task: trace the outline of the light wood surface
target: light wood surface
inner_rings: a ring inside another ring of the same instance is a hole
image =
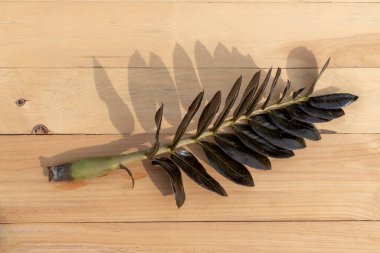
[[[0,124],[0,134],[29,134],[35,125],[43,124],[54,134],[112,134],[123,133],[128,134],[135,133],[154,132],[154,116],[158,104],[165,103],[163,131],[171,134],[179,124],[184,113],[184,109],[188,107],[198,92],[205,89],[205,98],[210,99],[217,90],[221,90],[223,101],[237,78],[243,73],[243,89],[257,69],[170,69],[153,69],[149,68],[139,69],[100,68],[92,69],[6,69],[0,70],[0,84],[3,89],[0,95],[0,118],[8,124]],[[345,109],[348,116],[320,125],[321,128],[340,133],[380,133],[380,112],[373,105],[377,103],[380,93],[378,86],[380,78],[380,72],[376,69],[329,69],[323,77],[317,88],[316,94],[330,92],[350,92],[361,97],[356,103]],[[316,74],[316,69],[284,69],[276,94],[281,93],[287,79],[293,80],[294,85],[293,90],[303,87],[309,87]],[[24,106],[18,107],[14,102],[19,98],[24,98],[28,100]]]
[[[110,0],[106,1],[92,0],[0,0],[0,2],[58,2],[103,2],[149,2],[147,3],[154,2],[171,2],[176,3],[180,2],[187,3],[322,3],[320,4],[327,3],[377,3],[379,0]]]
[[[371,3],[353,3],[349,4],[333,3],[316,4],[304,3],[211,3],[139,2],[44,2],[0,2],[1,15],[0,44],[0,67],[93,67],[92,57],[102,58],[104,67],[127,67],[129,58],[138,50],[145,58],[151,53],[159,55],[168,67],[178,66],[188,67],[186,62],[171,63],[173,50],[177,44],[183,47],[186,52],[194,52],[198,41],[209,50],[214,50],[220,42],[229,49],[233,48],[244,55],[250,55],[256,64],[262,68],[273,66],[288,67],[311,67],[308,57],[301,56],[288,62],[289,53],[299,47],[306,47],[317,55],[317,64],[322,65],[328,57],[334,58],[330,67],[380,67],[380,61],[380,25],[380,5]],[[251,67],[252,61],[248,59],[244,61],[217,62],[217,65],[224,67]],[[190,59],[194,60],[195,56],[191,54]],[[157,67],[156,61],[152,66]],[[197,52],[204,56],[203,52]]]
[[[259,0],[121,0],[115,1],[79,0],[19,0],[0,1],[0,253],[81,252],[280,252],[310,253],[329,252],[378,253],[380,244],[380,112],[378,108],[380,69],[380,4],[375,0],[294,1],[290,0],[267,1]],[[326,124],[319,124],[323,139],[318,142],[307,142],[308,148],[296,152],[296,156],[290,159],[271,159],[273,169],[267,172],[251,170],[256,184],[254,188],[239,187],[226,180],[206,164],[201,151],[195,147],[189,147],[201,160],[210,174],[221,183],[229,194],[228,198],[220,197],[199,187],[184,175],[184,181],[187,201],[181,209],[176,208],[166,174],[147,162],[130,165],[137,184],[132,190],[130,177],[123,171],[116,171],[107,176],[78,183],[48,183],[45,167],[86,157],[110,155],[146,148],[153,139],[153,117],[158,104],[165,102],[163,138],[169,141],[184,112],[197,92],[204,89],[208,100],[218,89],[222,90],[223,99],[237,77],[243,74],[243,88],[257,69],[262,67],[265,74],[271,66],[283,68],[280,86],[289,78],[294,84],[294,89],[309,85],[328,57],[332,57],[330,66],[317,86],[317,93],[350,92],[360,97],[356,103],[346,109],[346,116]],[[37,124],[46,125],[50,135],[29,135]],[[28,100],[22,107],[14,103],[20,97]]]
[[[199,187],[184,175],[184,183],[187,196],[187,201],[181,209],[177,210],[169,185],[168,178],[159,168],[152,166],[148,162],[131,165],[130,168],[136,177],[136,186],[131,190],[131,181],[126,171],[117,171],[107,176],[79,183],[50,183],[40,168],[90,156],[103,156],[120,153],[139,144],[143,144],[153,139],[152,135],[136,135],[122,139],[118,136],[97,135],[85,136],[1,136],[0,164],[3,172],[0,181],[0,216],[3,222],[79,222],[198,221],[242,221],[337,220],[380,220],[379,182],[380,178],[380,136],[376,134],[325,134],[320,142],[308,142],[308,148],[296,152],[296,156],[290,159],[272,159],[272,171],[251,171],[256,183],[254,188],[245,188],[229,182],[204,163],[209,172],[224,186],[230,197],[220,197]],[[198,148],[191,148],[202,160],[206,159]]]
[[[171,252],[175,253],[184,252],[277,252],[283,253],[294,252],[299,253],[308,252],[312,253],[329,252],[339,253],[346,252],[366,253],[378,251],[380,222],[262,222],[258,223],[238,222],[217,223],[213,222],[200,222],[188,223],[176,222],[174,223],[121,223],[73,224],[36,224],[4,225],[0,230],[4,232],[0,238],[3,244],[0,248],[6,250],[10,248],[15,250],[10,252],[138,252]],[[61,245],[58,249],[56,245]]]

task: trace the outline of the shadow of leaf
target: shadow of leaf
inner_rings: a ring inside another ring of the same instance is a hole
[[[193,64],[190,58],[182,46],[176,43],[173,54],[173,64],[175,81],[178,93],[182,107],[186,110],[188,106],[192,103],[192,101],[197,94],[203,89],[199,81]],[[202,105],[206,104],[204,98]]]
[[[163,116],[169,123],[170,125],[175,127],[179,124],[181,120],[180,103],[178,96],[177,90],[173,79],[168,69],[162,60],[157,54],[151,53],[149,61],[149,68],[147,73],[154,95],[159,103],[164,102],[165,106],[165,112]]]
[[[111,82],[106,70],[97,59],[93,57],[94,71],[94,80],[98,94],[107,107],[112,124],[120,133],[124,133],[122,138],[103,145],[99,145],[71,150],[61,153],[49,158],[41,157],[40,161],[42,168],[54,164],[59,164],[67,162],[68,156],[72,161],[87,157],[115,155],[123,153],[132,148],[144,149],[148,147],[147,143],[153,140],[153,135],[145,133],[130,135],[135,129],[137,120],[145,132],[151,132],[154,128],[154,113],[161,102],[165,103],[164,117],[170,126],[163,130],[173,134],[182,119],[180,107],[187,109],[196,94],[201,90],[205,90],[206,100],[210,99],[219,88],[229,90],[236,79],[242,74],[246,77],[239,96],[241,96],[250,79],[257,70],[257,66],[250,55],[244,55],[234,48],[230,51],[220,42],[212,55],[201,42],[197,41],[195,48],[195,64],[180,44],[176,44],[173,53],[174,79],[163,61],[157,54],[151,53],[148,64],[137,50],[131,57],[128,66],[128,86],[133,109],[138,118],[134,119],[131,109],[118,94]],[[146,159],[142,163],[150,178],[163,195],[171,194],[171,190],[168,178],[164,172],[153,167]],[[305,72],[291,69],[287,69],[289,78],[295,78],[297,85],[303,87],[310,84],[317,74],[317,70],[313,68]],[[296,58],[305,57],[310,61],[308,65],[317,64],[314,55],[304,47],[299,47],[289,52],[288,61],[294,62]],[[191,144],[188,148],[200,159],[207,162],[200,148]],[[276,101],[285,86],[285,81],[281,78],[272,101]],[[196,128],[196,117],[188,128],[191,130]],[[170,141],[167,135],[162,137],[162,144]],[[270,88],[269,84],[263,97],[267,96]],[[148,114],[153,116],[142,119],[141,115]],[[267,74],[267,70],[262,70],[262,79]],[[247,68],[238,68],[234,66],[250,66]],[[152,118],[148,122],[147,118]]]
[[[128,68],[128,88],[130,93],[130,97],[136,114],[141,115],[148,113],[153,115],[157,107],[157,103],[155,95],[151,86],[146,86],[145,84],[148,80],[145,79],[144,76],[148,67],[146,62],[138,51],[136,51],[131,57],[129,61]],[[140,120],[141,117],[136,117],[142,127],[146,132],[152,132],[154,128],[154,120]]]
[[[292,90],[297,90],[305,87],[307,91],[311,86],[318,74],[318,66],[317,61],[313,52],[309,50],[305,47],[298,47],[291,50],[288,55],[287,62],[287,71],[288,77],[292,82]],[[301,71],[298,69],[294,69],[290,67],[296,62],[302,62],[303,66],[310,66],[310,67]]]
[[[127,105],[118,94],[114,88],[105,70],[101,65],[96,58],[93,58],[93,66],[101,66],[94,69],[94,77],[96,89],[99,96],[106,105],[109,113],[110,119],[115,128],[121,133],[132,133],[134,129],[135,125],[132,113],[131,112]],[[121,112],[124,115],[120,115]]]

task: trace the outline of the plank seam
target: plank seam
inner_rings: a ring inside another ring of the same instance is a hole
[[[64,221],[50,222],[52,221],[46,222],[0,222],[1,225],[25,224],[145,224],[178,223],[323,223],[350,222],[354,223],[361,222],[376,222],[374,223],[380,222],[380,220],[368,220],[364,219],[358,220],[337,219],[333,220],[261,220],[253,221],[255,220],[241,221],[224,221],[218,220],[214,221],[210,220],[202,221],[193,221],[189,220],[179,221],[76,221],[67,221],[69,222]]]
[[[178,67],[126,67],[118,66],[120,67],[108,66],[110,67],[104,66],[94,66],[90,67],[86,66],[71,66],[73,67],[68,66],[48,67],[44,66],[40,67],[24,67],[26,66],[20,67],[12,66],[8,67],[2,66],[0,70],[13,69],[154,69],[173,70],[177,69],[190,70],[198,69],[203,70],[221,70],[228,69],[226,70],[233,69],[250,69],[255,70],[259,69],[264,70],[269,70],[271,67],[238,67],[240,66],[232,67],[202,67],[192,68],[182,67],[184,68]],[[329,67],[329,70],[334,69],[359,69],[357,70],[364,69],[380,69],[380,66],[376,67],[369,66],[367,67],[352,67],[344,66],[342,67]],[[316,67],[284,67],[278,66],[285,70],[308,70],[321,69]]]
[[[291,1],[237,1],[145,1],[142,3],[162,3],[185,4],[266,4],[270,3],[281,4],[379,4],[379,1],[375,2],[369,1],[364,2],[358,1],[339,1],[341,2],[333,1],[301,1],[297,2]],[[63,0],[31,1],[14,1],[8,0],[10,1],[0,1],[6,3],[60,3],[64,2],[75,3],[141,3],[141,1],[101,1],[91,0],[87,1]]]
[[[132,137],[136,134],[132,134],[112,133],[102,133],[96,134],[92,133],[88,134],[84,133],[65,133],[45,134],[15,134],[11,133],[7,134],[2,133],[1,132],[0,137],[5,136],[5,137],[18,136],[123,136],[127,138]],[[366,132],[362,133],[352,132],[351,133],[347,132],[339,132],[335,133],[331,132],[333,133],[320,133],[323,135],[376,135],[380,134],[376,132],[372,133]],[[147,132],[143,133],[140,133],[141,134],[145,134],[149,135],[150,134],[154,134],[154,132]],[[174,132],[172,133],[163,133],[167,135],[172,135],[176,133]],[[319,129],[322,130],[324,129]],[[139,133],[135,133],[138,134],[139,134]]]

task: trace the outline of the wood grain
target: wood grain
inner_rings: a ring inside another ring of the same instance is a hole
[[[123,69],[119,68],[47,69],[43,68],[31,69],[8,69],[0,69],[0,85],[2,89],[0,96],[0,117],[4,123],[0,125],[0,134],[29,134],[35,125],[44,124],[52,134],[94,134],[135,133],[154,132],[154,115],[158,105],[165,103],[164,113],[163,132],[173,133],[178,125],[186,109],[199,91],[205,90],[205,98],[210,99],[217,90],[222,90],[222,101],[237,78],[243,73],[243,90],[257,69],[169,69],[135,68]],[[367,69],[329,69],[322,78],[316,89],[316,94],[324,94],[334,92],[348,92],[358,95],[360,99],[345,109],[347,115],[331,122],[319,125],[320,128],[341,133],[380,133],[380,112],[374,106],[377,102],[380,95],[379,83],[380,73],[379,69]],[[280,95],[287,79],[293,80],[293,90],[310,85],[317,74],[317,69],[285,69],[283,73],[279,86],[276,93]],[[24,106],[18,107],[14,102],[19,98],[23,98],[28,100]],[[135,59],[132,64],[139,61]],[[194,123],[190,129],[195,128]]]
[[[326,2],[315,0],[135,0],[100,1],[93,0],[0,0],[0,253],[45,252],[281,252],[302,253],[337,252],[374,253],[379,251],[380,239],[380,114],[378,106],[380,71],[380,3],[376,0],[334,0]],[[237,186],[226,180],[204,162],[205,158],[197,147],[189,147],[201,160],[210,174],[224,186],[230,197],[223,198],[205,190],[183,175],[187,200],[181,210],[176,208],[166,174],[146,162],[129,165],[136,179],[136,187],[131,190],[131,180],[125,171],[116,171],[104,177],[77,183],[48,183],[45,167],[87,157],[111,155],[146,148],[153,139],[155,109],[161,102],[165,102],[164,139],[168,141],[194,95],[204,88],[207,100],[219,89],[226,94],[237,77],[242,73],[244,86],[259,67],[265,72],[272,66],[284,68],[280,87],[289,78],[297,88],[310,85],[318,70],[330,55],[333,61],[318,85],[318,93],[347,92],[359,95],[360,99],[346,110],[347,116],[318,127],[338,134],[323,134],[320,142],[307,142],[308,148],[296,152],[296,157],[284,160],[272,160],[272,171],[252,171],[255,182],[254,189]],[[52,135],[36,136],[28,135],[36,124],[44,124]],[[19,108],[14,102],[21,97],[28,100]]]
[[[272,171],[252,171],[256,183],[254,188],[247,188],[235,185],[224,179],[206,164],[207,170],[226,188],[229,198],[220,197],[203,189],[184,176],[184,181],[187,198],[185,205],[179,210],[175,207],[167,176],[158,168],[139,163],[130,166],[136,178],[136,187],[131,190],[131,181],[125,171],[117,171],[107,176],[79,183],[49,183],[47,177],[43,175],[43,167],[86,157],[116,154],[136,146],[141,146],[148,141],[154,139],[152,135],[137,135],[123,139],[118,136],[0,136],[0,144],[0,223],[25,222],[99,222],[204,221],[267,221],[320,220],[380,220],[380,190],[379,186],[380,174],[380,136],[376,134],[337,134],[324,136],[320,142],[309,142],[306,149],[298,151],[296,156],[290,159],[272,159]],[[199,149],[192,147],[193,151],[203,160],[205,159]]]
[[[268,222],[252,223],[248,222],[208,223],[190,223],[174,222],[176,223],[98,224],[21,224],[3,225],[0,229],[0,248],[7,252],[97,252],[232,252],[278,253],[287,252],[298,253],[302,252],[317,253],[321,252],[338,253],[344,252],[367,253],[373,253],[378,252],[380,222]]]
[[[146,57],[152,52],[161,56],[166,63],[172,59],[172,52],[176,45],[180,45],[188,52],[193,51],[198,41],[208,49],[212,51],[219,48],[220,42],[229,50],[251,56],[259,67],[279,66],[284,67],[310,67],[304,56],[288,61],[288,57],[296,47],[306,47],[318,56],[318,64],[322,65],[329,56],[333,57],[331,67],[380,67],[380,25],[380,5],[371,3],[352,3],[348,4],[334,3],[240,3],[152,2],[148,4],[143,2],[44,2],[0,2],[2,12],[0,26],[0,67],[76,67],[93,66],[92,57],[103,58],[105,67],[126,67],[131,56],[137,51]],[[246,61],[223,64],[223,67],[250,67],[251,61],[248,57]],[[186,61],[176,64],[186,68]]]
[[[104,2],[145,2],[149,3],[156,2],[171,2],[175,3],[179,2],[188,3],[278,3],[276,4],[283,3],[378,3],[378,0],[109,0]],[[0,0],[0,2],[57,2],[103,2],[96,0]]]

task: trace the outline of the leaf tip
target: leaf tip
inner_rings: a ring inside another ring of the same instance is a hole
[[[249,187],[254,187],[255,186],[254,182],[252,178],[249,179],[251,180],[246,180],[246,182],[241,185],[243,185]]]
[[[184,202],[185,201],[179,201],[181,202],[176,202],[177,208],[179,209],[183,206]]]
[[[223,197],[228,197],[228,196],[227,192],[223,189],[223,191],[219,192],[219,195]]]

